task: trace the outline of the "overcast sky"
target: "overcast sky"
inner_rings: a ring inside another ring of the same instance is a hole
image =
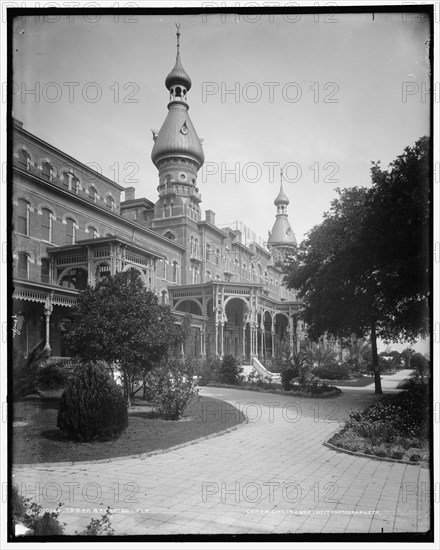
[[[18,90],[13,105],[14,115],[23,122],[26,129],[78,159],[102,168],[103,174],[126,186],[135,185],[137,196],[157,200],[157,171],[151,161],[152,129],[160,129],[167,113],[168,92],[163,81],[174,65],[176,48],[175,21],[181,22],[181,53],[183,65],[194,84],[188,95],[191,118],[200,138],[204,138],[205,166],[199,173],[198,185],[203,197],[202,208],[216,211],[218,225],[240,220],[266,240],[275,218],[274,200],[279,190],[279,166],[285,166],[285,192],[290,197],[289,219],[299,241],[321,219],[335,195],[334,188],[370,184],[370,160],[381,160],[384,166],[420,137],[429,133],[429,97],[423,92],[429,88],[428,22],[420,17],[369,13],[355,14],[283,16],[279,14],[240,18],[234,14],[201,16],[59,17],[51,21],[30,17],[16,21],[13,80]],[[37,95],[26,93],[37,84]]]
[[[198,184],[202,197],[201,210],[214,209],[218,226],[240,220],[265,240],[274,223],[276,210],[273,201],[279,190],[279,167],[284,166],[284,189],[290,200],[289,219],[298,241],[321,220],[335,194],[335,187],[369,186],[371,160],[381,160],[384,167],[430,129],[428,42],[430,37],[428,20],[414,15],[376,13],[354,14],[284,16],[280,14],[256,16],[217,15],[169,16],[85,16],[17,19],[14,32],[14,116],[24,123],[24,128],[81,161],[101,168],[103,174],[126,187],[135,186],[137,196],[157,201],[157,171],[150,159],[153,144],[151,129],[159,130],[166,116],[169,96],[163,81],[175,62],[176,49],[175,22],[181,23],[181,60],[193,83],[188,98],[190,116],[199,136],[204,139],[205,165],[199,173]]]

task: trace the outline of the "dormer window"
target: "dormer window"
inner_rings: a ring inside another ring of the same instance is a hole
[[[89,191],[89,197],[95,204],[97,200],[97,191],[95,187],[93,186],[92,185]]]
[[[49,162],[44,162],[42,166],[42,173],[43,177],[49,181],[53,181],[53,169]]]
[[[114,199],[110,196],[108,196],[107,201],[107,206],[113,213],[115,206],[115,204]]]
[[[19,161],[26,169],[26,170],[30,170],[30,164],[31,162],[30,157],[27,151],[23,148],[19,151],[18,155]]]

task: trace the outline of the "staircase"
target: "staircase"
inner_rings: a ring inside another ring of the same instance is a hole
[[[253,369],[255,371],[259,374],[266,380],[270,382],[281,383],[281,377],[279,373],[273,373],[267,370],[261,362],[254,356],[251,359],[251,364],[247,365],[242,365],[243,369],[243,372],[247,377]]]

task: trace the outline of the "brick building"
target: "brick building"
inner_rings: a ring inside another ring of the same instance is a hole
[[[140,270],[147,286],[157,294],[162,303],[170,304],[178,323],[189,315],[192,328],[191,342],[184,351],[188,355],[199,357],[231,354],[247,360],[257,356],[269,362],[283,341],[293,349],[305,344],[304,327],[296,317],[301,306],[294,291],[286,289],[282,282],[283,276],[277,262],[286,258],[297,244],[287,216],[288,199],[282,187],[275,201],[276,219],[267,243],[250,242],[242,227],[218,228],[213,210],[207,210],[203,219],[200,204],[202,199],[197,184],[197,175],[204,161],[203,147],[189,116],[187,97],[192,82],[180,63],[179,34],[176,63],[164,82],[169,92],[168,114],[159,132],[153,132],[152,160],[158,170],[158,195],[154,202],[146,198],[135,198],[134,188],[124,188],[27,131],[21,122],[13,120],[13,229],[11,238],[13,259],[13,307],[19,332],[13,341],[16,348],[26,354],[39,340],[44,339],[53,356],[70,356],[63,342],[63,333],[74,318],[73,308],[79,292],[107,275],[129,269]]]

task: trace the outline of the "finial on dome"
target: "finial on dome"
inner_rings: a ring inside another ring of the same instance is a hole
[[[280,191],[274,202],[274,203],[277,207],[283,205],[287,206],[290,202],[283,189],[283,169],[281,166],[280,171]]]
[[[180,52],[180,23],[175,23],[175,24],[177,31],[176,33],[177,37],[177,56],[179,56]]]
[[[180,23],[175,23],[177,31],[176,33],[177,39],[177,50],[175,66],[166,78],[165,83],[167,89],[171,91],[171,87],[174,85],[180,85],[184,87],[187,92],[191,87],[191,80],[189,76],[183,68],[180,57]]]

